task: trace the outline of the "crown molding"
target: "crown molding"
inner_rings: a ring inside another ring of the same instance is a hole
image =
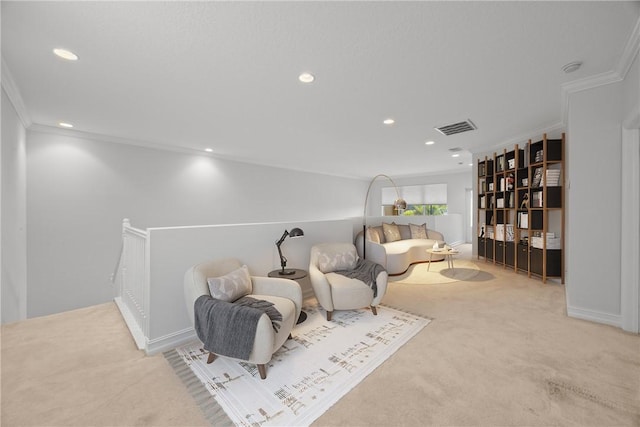
[[[472,151],[472,155],[475,160],[478,156],[487,154],[488,153],[504,149],[510,150],[517,144],[524,144],[530,140],[540,140],[545,133],[551,138],[556,134],[560,134],[565,131],[565,123],[559,122],[528,131],[528,132],[493,145],[484,147],[481,149]]]
[[[593,76],[566,83],[561,86],[561,101],[562,123],[566,125],[568,121],[569,97],[571,94],[605,85],[619,82],[625,79],[640,49],[640,18],[639,18],[626,44],[620,59],[613,70]]]
[[[640,50],[640,18],[639,18],[633,30],[631,35],[628,40],[624,50],[621,58],[616,68],[616,70],[623,80],[628,73],[637,55]]]
[[[0,57],[1,65],[1,74],[0,83],[2,88],[7,95],[24,127],[28,128],[32,125],[32,121],[28,113],[19,90],[3,57]]]
[[[67,129],[51,126],[34,123],[29,127],[29,131],[66,136],[90,140],[98,142],[106,142],[132,146],[144,147],[144,148],[191,154],[207,155],[208,153],[193,149],[170,145],[165,145],[157,143],[139,140],[130,139],[114,136],[83,131],[72,129]]]

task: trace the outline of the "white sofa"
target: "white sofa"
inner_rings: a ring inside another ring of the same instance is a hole
[[[389,233],[385,236],[383,225],[367,227],[366,258],[384,266],[390,275],[403,274],[413,263],[429,261],[429,255],[426,250],[432,248],[436,242],[441,247],[445,246],[444,236],[439,232],[427,229],[425,224],[420,226],[412,224],[407,225],[391,223],[386,225],[388,229],[395,225],[399,233],[399,240],[389,239]],[[359,256],[363,256],[364,235],[362,231],[357,234],[355,243]],[[416,232],[416,227],[424,227],[426,237],[414,238],[421,234]],[[443,260],[444,256],[434,254],[432,260],[437,261]],[[412,227],[414,232],[412,237]]]

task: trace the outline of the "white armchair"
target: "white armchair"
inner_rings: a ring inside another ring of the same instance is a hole
[[[250,292],[247,296],[272,303],[282,316],[282,320],[279,324],[279,328],[275,331],[270,317],[266,314],[261,315],[258,322],[252,349],[247,359],[237,359],[256,364],[262,379],[266,378],[266,365],[271,359],[273,353],[279,349],[290,336],[290,332],[295,325],[302,309],[302,293],[298,282],[286,279],[250,276]],[[194,303],[201,295],[211,295],[208,279],[222,277],[236,271],[242,267],[242,263],[236,259],[227,259],[216,261],[209,261],[193,266],[184,275],[184,288],[187,311],[191,320],[195,325],[194,308]],[[210,353],[207,363],[213,363],[217,353],[225,357],[214,348],[206,348]]]
[[[354,270],[358,260],[355,245],[348,243],[325,243],[315,245],[311,248],[309,272],[310,280],[317,300],[327,313],[327,320],[331,320],[333,310],[350,310],[370,306],[374,315],[378,315],[376,309],[386,292],[388,277],[387,272],[380,266],[379,271],[371,284],[366,283],[358,278],[346,276],[335,272]]]

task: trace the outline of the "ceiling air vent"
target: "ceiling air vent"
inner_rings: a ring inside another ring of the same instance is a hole
[[[478,129],[471,120],[467,119],[466,121],[461,122],[440,127],[434,128],[438,131],[444,135],[449,136],[455,134],[473,130]]]

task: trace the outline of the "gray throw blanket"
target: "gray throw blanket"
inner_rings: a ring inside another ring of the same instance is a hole
[[[270,317],[274,331],[278,332],[282,319],[282,315],[271,302],[247,297],[243,297],[232,303],[219,300],[207,295],[202,295],[194,302],[194,318],[195,328],[198,338],[204,343],[204,349],[216,354],[241,359],[248,359],[252,350],[258,322],[264,312]]]
[[[376,279],[379,273],[385,271],[385,268],[381,265],[366,259],[359,258],[353,270],[339,270],[334,272],[350,278],[355,278],[365,283],[373,290],[374,298],[377,296],[377,286]]]

